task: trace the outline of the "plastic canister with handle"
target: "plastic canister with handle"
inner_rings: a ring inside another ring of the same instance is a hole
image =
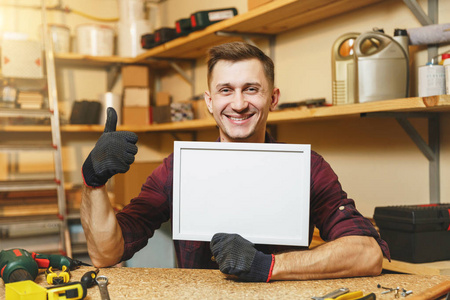
[[[361,103],[373,101],[403,98],[408,97],[409,83],[409,63],[406,51],[400,43],[391,37],[381,32],[367,32],[358,36],[355,42],[354,51],[355,49],[356,82],[355,87],[356,89],[355,94],[357,102]]]

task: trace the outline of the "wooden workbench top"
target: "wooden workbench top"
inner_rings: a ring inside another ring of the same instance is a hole
[[[381,295],[382,289],[377,288],[377,284],[387,287],[397,287],[413,290],[414,294],[419,293],[442,282],[450,280],[450,276],[438,275],[413,275],[385,274],[375,277],[366,277],[347,279],[300,281],[280,281],[268,283],[256,283],[238,282],[227,277],[218,270],[161,269],[155,268],[105,268],[100,270],[99,275],[107,276],[109,281],[108,289],[111,299],[152,299],[156,298],[177,299],[308,299],[314,296],[321,296],[329,292],[342,287],[346,287],[353,291],[361,290],[366,294],[375,291],[377,299],[394,299],[394,293]],[[89,267],[84,267],[71,272],[71,281],[78,281],[85,272],[93,270]],[[88,290],[88,296],[84,299],[101,299],[98,287],[94,286]],[[49,286],[45,281],[44,275],[40,274],[35,281],[45,287]],[[0,279],[0,300],[5,298],[5,286]]]

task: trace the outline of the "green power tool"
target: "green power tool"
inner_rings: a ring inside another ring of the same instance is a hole
[[[82,265],[91,266],[78,260],[72,259],[66,256],[53,254],[49,255],[35,253],[31,253],[23,249],[11,249],[9,250],[4,250],[0,251],[0,276],[5,283],[9,283],[19,281],[30,280],[34,281],[38,274],[39,269],[47,269],[49,266],[61,270],[64,265],[72,271]]]

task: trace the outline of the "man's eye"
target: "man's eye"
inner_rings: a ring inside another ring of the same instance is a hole
[[[219,91],[222,93],[227,93],[231,92],[231,89],[227,88],[223,88]]]
[[[259,90],[255,87],[249,87],[245,90],[251,93],[254,93],[258,91]]]

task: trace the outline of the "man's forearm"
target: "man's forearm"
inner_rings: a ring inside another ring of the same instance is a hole
[[[374,238],[365,236],[347,236],[322,245],[312,250],[300,251],[295,251],[276,255],[271,280],[300,280],[317,279],[380,275],[382,268],[382,252],[378,244]]]
[[[81,217],[81,222],[86,236],[88,251],[93,264],[97,267],[104,267],[113,265],[119,262],[124,252],[124,242],[121,229],[118,223],[113,209],[110,203],[105,187],[97,188],[92,188],[83,186],[82,200],[80,209]]]

